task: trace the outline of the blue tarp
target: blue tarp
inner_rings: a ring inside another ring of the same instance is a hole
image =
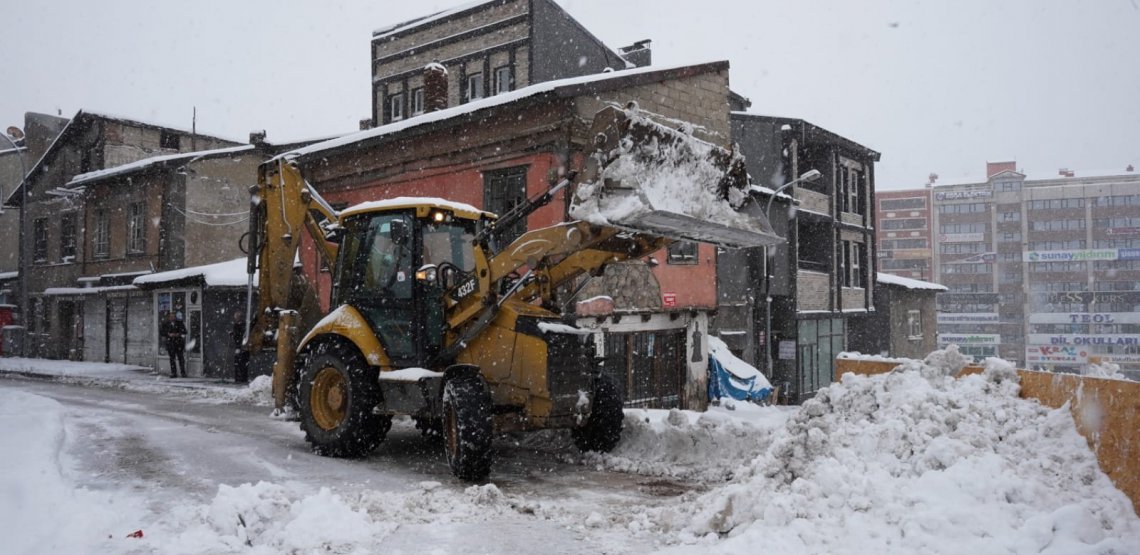
[[[710,354],[709,359],[709,380],[708,391],[710,401],[727,397],[738,400],[751,401],[760,401],[765,399],[771,394],[772,388],[763,380],[756,377],[744,378],[738,377],[727,370],[715,357]]]

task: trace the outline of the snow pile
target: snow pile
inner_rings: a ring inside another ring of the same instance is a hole
[[[63,462],[64,448],[68,440],[62,405],[53,400],[13,390],[0,389],[0,453],[0,500],[0,536],[4,543],[3,552],[12,554],[123,552],[137,540],[124,537],[135,530],[143,512],[141,505],[112,494],[74,488]]]
[[[1081,369],[1081,373],[1083,376],[1099,378],[1123,380],[1129,380],[1128,376],[1122,373],[1119,365],[1108,361],[1098,363],[1092,363],[1088,364]]]
[[[593,180],[580,183],[575,191],[570,212],[571,217],[600,225],[624,225],[640,229],[646,227],[645,217],[655,212],[664,212],[768,236],[773,235],[763,218],[756,218],[737,211],[747,198],[747,193],[735,187],[728,187],[727,198],[721,188],[727,170],[714,161],[720,148],[690,135],[691,130],[673,131],[653,121],[635,109],[623,111],[633,122],[632,126],[650,130],[648,140],[636,140],[628,133],[618,139],[615,147],[604,155],[606,160]],[[702,229],[675,229],[678,234],[702,234]],[[736,164],[741,160],[734,152],[729,158]]]
[[[220,393],[225,393],[224,398],[229,401],[240,403],[252,404],[260,406],[267,406],[273,404],[272,390],[272,376],[268,375],[259,375],[249,382],[247,387],[234,390],[228,389],[217,390]]]
[[[744,464],[758,456],[766,449],[777,430],[782,428],[790,411],[784,408],[762,407],[746,402],[729,402],[721,407],[712,407],[705,413],[675,410],[626,409],[622,440],[614,450],[606,454],[593,452],[581,454],[585,461],[602,468],[646,475],[721,482],[734,476]]]
[[[759,545],[774,553],[1140,553],[1140,524],[1129,501],[1100,470],[1084,439],[1077,432],[1067,406],[1053,411],[1017,397],[1019,385],[1009,377],[1012,366],[992,358],[984,374],[951,379],[964,364],[956,348],[933,353],[925,362],[909,361],[891,373],[868,377],[846,374],[841,382],[820,390],[774,437],[769,449],[749,463],[734,483],[698,497],[688,510],[661,513],[658,521],[691,545],[679,551],[753,553]]]
[[[299,496],[285,486],[267,482],[232,486],[221,485],[212,501],[202,505],[183,505],[157,523],[151,538],[171,553],[191,553],[240,551],[256,554],[297,553],[375,553],[385,551],[385,540],[402,527],[425,525],[440,526],[461,522],[486,521],[502,515],[542,514],[541,507],[504,494],[493,484],[469,486],[458,491],[433,481],[424,481],[405,493],[360,489],[350,495],[340,495],[325,487],[313,495]]]

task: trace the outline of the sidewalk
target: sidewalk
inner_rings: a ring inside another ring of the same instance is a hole
[[[0,377],[20,377],[49,380],[88,386],[132,389],[152,391],[183,391],[224,400],[254,402],[258,404],[263,390],[268,386],[268,378],[253,381],[249,384],[237,384],[225,379],[208,377],[172,378],[149,367],[121,364],[7,357],[0,359]]]

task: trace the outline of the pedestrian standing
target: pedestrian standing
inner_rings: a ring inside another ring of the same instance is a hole
[[[169,312],[166,320],[160,328],[160,335],[164,338],[166,349],[170,358],[171,378],[178,378],[180,373],[183,378],[187,377],[185,362],[185,338],[188,332],[182,321],[178,320],[174,312]]]
[[[247,383],[249,378],[249,367],[250,353],[244,348],[245,328],[245,320],[241,312],[234,311],[233,316],[233,322],[231,332],[231,341],[234,354],[234,379],[235,383]]]

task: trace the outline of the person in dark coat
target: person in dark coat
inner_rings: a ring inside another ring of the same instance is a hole
[[[235,311],[233,314],[233,322],[231,332],[231,339],[234,355],[234,379],[235,383],[247,383],[249,378],[249,367],[250,353],[243,347],[245,332],[245,320],[240,312]]]
[[[160,328],[160,334],[165,341],[165,346],[170,358],[171,378],[178,378],[180,373],[183,378],[187,377],[185,362],[185,341],[187,330],[183,322],[177,319],[174,312],[170,312]]]

